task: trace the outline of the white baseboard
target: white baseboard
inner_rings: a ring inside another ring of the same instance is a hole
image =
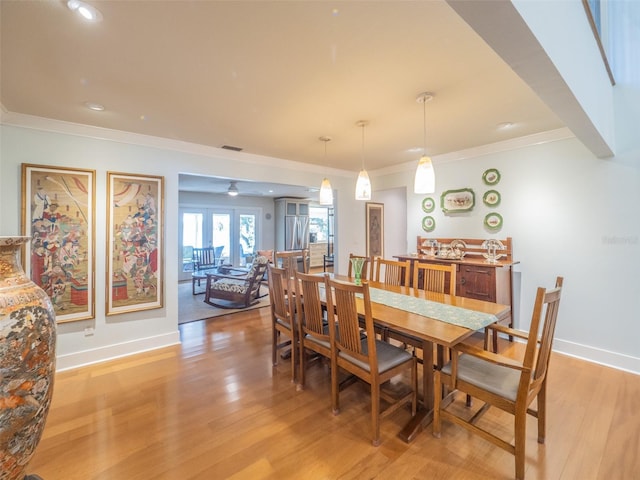
[[[110,345],[104,347],[57,356],[56,361],[56,371],[59,372],[84,366],[98,363],[143,352],[180,344],[180,335],[178,329],[174,332],[140,339],[133,341]]]
[[[599,364],[638,375],[640,375],[640,358],[609,351],[554,338],[553,347],[553,352],[574,357],[589,362]],[[500,333],[500,338],[507,339],[506,335]],[[523,340],[516,338],[516,341],[523,342]]]
[[[556,339],[554,341],[554,351],[584,360],[636,374],[640,376],[640,358],[583,345],[567,341]]]

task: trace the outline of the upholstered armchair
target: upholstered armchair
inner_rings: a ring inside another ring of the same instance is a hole
[[[268,259],[263,256],[257,256],[253,261],[249,270],[245,273],[241,273],[237,275],[213,273],[207,274],[207,279],[204,302],[220,308],[246,308],[257,303],[258,300],[261,281],[266,271],[268,263]],[[238,270],[230,270],[230,272],[238,272]]]

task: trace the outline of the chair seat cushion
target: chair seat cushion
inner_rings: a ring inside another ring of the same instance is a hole
[[[221,280],[211,283],[210,288],[216,290],[242,294],[246,293],[248,288],[247,284],[245,280],[225,279],[226,280]]]
[[[276,318],[276,323],[280,324],[281,325],[290,330],[292,329],[290,322],[287,322],[279,318]]]
[[[332,348],[331,347],[330,342],[327,340],[322,339],[318,337],[307,334],[306,336],[305,334],[305,342],[312,342],[322,346],[328,349]]]
[[[378,359],[378,372],[381,373],[385,372],[411,359],[413,355],[401,348],[400,348],[383,341],[376,340],[376,351]],[[361,361],[349,355],[344,352],[340,352],[339,355],[369,372],[369,364]],[[362,350],[365,355],[369,352],[366,337],[362,341]]]
[[[517,370],[488,362],[472,355],[463,354],[458,357],[458,378],[466,382],[493,393],[514,401],[516,400],[517,393],[521,372]],[[451,375],[451,364],[449,363],[442,368],[442,372],[448,375]]]

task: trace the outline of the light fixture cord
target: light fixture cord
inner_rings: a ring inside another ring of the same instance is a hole
[[[365,126],[363,122],[362,127],[362,170],[365,170],[364,147],[364,134]]]
[[[426,97],[424,97],[423,100],[423,156],[426,156],[426,104]]]

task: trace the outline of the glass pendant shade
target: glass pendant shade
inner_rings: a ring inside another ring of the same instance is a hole
[[[414,184],[414,193],[421,194],[430,194],[435,192],[435,176],[431,158],[425,155],[423,155],[420,159],[416,170]]]
[[[330,182],[327,178],[324,178],[321,184],[319,195],[319,204],[323,206],[329,206],[333,205],[333,191]]]
[[[357,200],[371,200],[371,183],[367,172],[363,169],[359,173],[356,185],[355,198]]]
[[[362,120],[357,122],[357,126],[362,127],[362,168],[358,176],[356,184],[355,193],[355,200],[371,200],[371,183],[367,172],[365,168],[364,153],[364,128],[368,125],[368,121]]]
[[[427,146],[426,135],[426,103],[432,100],[434,96],[434,94],[430,92],[425,92],[418,95],[416,99],[417,103],[422,103],[423,107],[423,132],[424,152],[417,165],[414,181],[414,193],[419,194],[431,194],[435,192],[435,173],[431,159],[431,158],[426,155]]]

